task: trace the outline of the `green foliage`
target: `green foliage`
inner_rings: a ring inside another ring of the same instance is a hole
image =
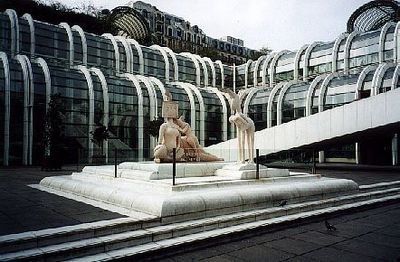
[[[147,122],[146,129],[151,136],[156,137],[158,136],[160,127],[164,122],[164,119],[160,117],[157,117],[159,118]]]
[[[51,154],[54,150],[62,145],[65,137],[64,132],[63,116],[65,112],[62,102],[60,94],[55,94],[51,96],[51,97],[46,114],[45,119],[44,142]]]
[[[103,142],[107,140],[109,137],[109,131],[105,126],[100,124],[95,130],[90,132],[91,136],[91,141],[102,148]]]

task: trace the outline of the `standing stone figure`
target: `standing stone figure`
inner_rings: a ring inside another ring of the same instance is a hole
[[[240,100],[239,95],[228,89],[227,88],[227,92],[230,96],[231,100],[231,116],[229,117],[229,121],[234,124],[235,124],[237,132],[238,146],[239,152],[238,163],[245,163],[246,157],[246,139],[247,141],[247,147],[249,163],[253,163],[254,155],[254,137],[255,127],[254,123],[252,119],[242,113],[240,104]]]

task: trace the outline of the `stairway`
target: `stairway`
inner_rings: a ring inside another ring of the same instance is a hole
[[[143,255],[150,255],[154,252],[158,252],[184,245],[188,245],[205,240],[224,236],[244,231],[277,226],[283,223],[290,223],[311,218],[328,215],[343,211],[390,201],[398,201],[400,197],[400,181],[394,181],[360,186],[360,190],[356,193],[349,195],[299,203],[289,203],[283,207],[270,207],[262,209],[240,212],[213,217],[168,224],[162,224],[159,218],[152,218],[141,220],[128,217],[64,227],[27,232],[19,234],[0,236],[0,261],[63,261],[67,260],[82,261],[107,261],[137,257]]]

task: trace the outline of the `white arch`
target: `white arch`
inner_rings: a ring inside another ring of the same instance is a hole
[[[344,52],[344,73],[347,74],[349,73],[349,69],[350,51],[352,42],[355,37],[361,33],[357,31],[353,31],[347,38],[346,40]]]
[[[194,56],[200,63],[203,69],[204,82],[204,86],[207,87],[208,85],[209,77],[208,73],[208,69],[206,65],[204,60],[198,55],[194,55]]]
[[[393,22],[387,22],[381,29],[380,35],[379,38],[379,46],[378,59],[379,63],[383,63],[384,61],[384,53],[385,43],[387,32],[391,26],[393,26],[397,24]],[[394,41],[393,50],[397,48],[395,46],[395,42]],[[397,32],[394,32],[394,36],[396,33]]]
[[[50,71],[46,61],[43,58],[39,57],[34,61],[37,63],[38,63],[42,70],[44,75],[46,88],[46,112],[48,111],[49,103],[50,103],[52,90],[51,89],[51,80]]]
[[[32,58],[35,54],[35,28],[33,20],[30,14],[26,13],[21,17],[25,19],[26,19],[29,25],[30,31],[30,52]]]
[[[150,116],[150,121],[154,119],[155,119],[156,116],[158,116],[158,105],[156,93],[155,89],[152,83],[147,77],[140,75],[135,75],[136,78],[145,85],[146,88],[149,96],[150,106],[150,111],[149,118]]]
[[[291,80],[283,85],[279,94],[277,106],[277,125],[283,124],[282,123],[282,110],[283,100],[286,93],[291,86],[299,82],[297,81],[299,80]]]
[[[74,62],[74,43],[72,31],[68,23],[63,22],[58,25],[65,29],[68,37],[69,45],[69,60],[70,66],[73,66]]]
[[[33,117],[34,95],[34,89],[33,76],[31,64],[28,58],[24,55],[16,55],[15,59],[20,63],[23,75],[24,95],[24,111],[23,116],[24,120],[23,127],[23,165],[32,165],[32,150],[33,142],[32,144],[33,134]]]
[[[195,132],[196,128],[196,113],[195,102],[193,94],[192,89],[190,88],[182,82],[172,82],[171,84],[177,85],[178,86],[185,90],[185,91],[187,94],[189,99],[191,110],[191,121],[190,125],[193,131]]]
[[[250,105],[251,100],[253,97],[257,92],[258,91],[262,89],[253,87],[248,90],[250,90],[246,97],[245,98],[243,106],[243,114],[248,115],[249,103]]]
[[[315,90],[315,89],[319,83],[320,82],[325,78],[328,76],[325,74],[324,74],[316,77],[311,83],[307,93],[306,102],[306,116],[310,116],[312,111],[312,105],[313,97]]]
[[[73,26],[72,26],[71,30],[76,31],[77,31],[80,36],[81,40],[82,48],[82,61],[83,65],[87,66],[87,40],[84,32],[80,26],[79,25],[75,25]]]
[[[400,30],[400,22],[397,22],[394,33],[393,40],[393,47],[394,61],[395,63],[399,63],[400,61],[400,36],[399,38]]]
[[[245,78],[244,79],[245,83],[244,84],[244,88],[248,88],[248,74],[250,65],[253,63],[253,60],[250,59],[246,62],[245,67],[244,74]]]
[[[215,63],[218,64],[219,68],[220,66],[221,80],[221,87],[223,90],[224,86],[224,68],[222,62],[220,60],[216,60]],[[235,75],[235,72],[234,73]]]
[[[397,88],[398,81],[400,76],[400,65],[397,65],[394,71],[391,85],[391,90],[393,90]]]
[[[102,88],[103,100],[103,124],[108,130],[109,124],[109,98],[108,87],[106,79],[103,73],[100,69],[93,67],[89,69],[91,73],[92,72],[97,75],[101,83]],[[109,145],[108,140],[104,140],[103,143],[103,147],[106,155],[106,164],[108,161],[108,149]]]
[[[19,53],[20,49],[19,40],[19,24],[17,15],[14,9],[7,9],[4,13],[8,15],[10,21],[11,41],[11,56],[14,56]]]
[[[128,73],[122,74],[125,78],[133,83],[136,89],[138,102],[138,153],[138,159],[141,160],[143,159],[143,155],[144,151],[143,146],[144,145],[143,136],[144,132],[143,127],[143,118],[144,120],[143,111],[143,96],[140,84],[139,82],[134,75]]]
[[[210,58],[206,57],[201,58],[210,65],[212,76],[212,87],[216,87],[216,73],[215,66],[213,62]]]
[[[273,100],[276,94],[280,89],[286,82],[282,82],[278,84],[277,84],[271,91],[270,95],[268,99],[267,112],[267,128],[273,127],[272,126],[272,110]]]
[[[285,50],[278,52],[273,58],[270,65],[270,87],[273,87],[275,79],[275,74],[276,64],[279,58],[283,55],[289,53],[289,51],[288,50]]]
[[[127,42],[134,45],[136,49],[138,54],[139,66],[139,74],[143,75],[144,73],[144,61],[143,52],[141,47],[137,41],[129,38],[128,40],[127,38]]]
[[[120,59],[119,48],[115,38],[112,34],[108,33],[106,33],[101,36],[110,40],[114,48],[115,60],[115,68],[116,74],[119,74],[120,72]]]
[[[205,106],[203,98],[198,88],[193,85],[189,83],[183,83],[186,85],[194,92],[199,102],[200,110],[200,135],[199,140],[201,145],[204,146],[205,134],[204,126],[205,122]]]
[[[385,63],[381,63],[383,64],[380,64],[374,74],[372,82],[371,91],[371,96],[377,95],[379,93],[379,89],[382,85],[382,81],[383,77],[387,70],[387,69],[391,67],[391,64]]]
[[[217,95],[221,103],[223,111],[223,115],[222,130],[222,137],[223,141],[226,141],[227,139],[228,131],[227,133],[228,119],[228,115],[226,102],[225,98],[221,92],[221,91],[216,88],[207,88],[207,90],[209,90]]]
[[[368,74],[369,73],[377,68],[377,66],[373,65],[369,65],[363,69],[359,76],[357,81],[356,86],[355,100],[357,100],[361,98],[360,96],[361,92],[362,86],[366,77]]]
[[[317,41],[315,42],[314,42],[308,46],[305,52],[303,64],[303,81],[307,81],[306,80],[308,76],[308,68],[309,66],[311,53],[314,48],[319,45],[323,44],[323,42]]]
[[[298,80],[299,78],[299,77],[300,59],[302,54],[307,48],[310,45],[306,44],[302,46],[296,53],[294,61],[294,69],[293,73],[294,77],[294,80]]]
[[[166,94],[166,90],[164,85],[160,80],[155,77],[149,77],[150,81],[152,81],[154,86],[154,83],[159,89],[160,90],[164,101],[166,101],[168,99]]]
[[[270,62],[274,57],[277,54],[274,52],[272,52],[264,61],[262,65],[262,76],[261,74],[262,80],[262,86],[264,86],[266,85],[266,81],[268,72],[267,70]]]
[[[158,45],[154,45],[150,46],[151,49],[158,50],[163,57],[165,64],[165,76],[166,82],[169,82],[169,61],[168,56],[166,52],[163,48]]]
[[[88,155],[89,161],[90,163],[93,155],[93,143],[90,138],[91,132],[95,131],[94,130],[94,90],[93,83],[91,75],[89,71],[86,67],[81,65],[78,65],[74,68],[81,71],[81,72],[84,76],[87,82],[88,90],[89,108],[88,129],[88,137],[87,135],[88,141]]]
[[[336,72],[337,70],[338,55],[339,51],[340,44],[348,35],[348,33],[343,33],[337,37],[334,44],[332,51],[332,73]]]
[[[7,57],[6,53],[2,52],[0,52],[0,60],[2,61],[5,80],[4,87],[5,87],[4,92],[4,136],[3,141],[4,145],[3,152],[3,165],[8,167],[9,163],[9,152],[10,130],[10,84],[11,86],[10,79],[10,73],[8,57]]]
[[[258,73],[259,67],[261,63],[261,61],[267,58],[267,55],[263,55],[259,57],[256,62],[253,74],[253,82],[255,88],[258,84]]]
[[[116,41],[120,41],[123,46],[125,51],[126,59],[126,71],[129,73],[133,73],[133,55],[131,46],[124,37],[120,36],[115,36]]]
[[[326,92],[329,84],[333,77],[337,77],[338,75],[338,73],[329,73],[323,81],[321,85],[319,98],[318,99],[319,104],[318,107],[318,112],[322,112],[324,109]]]
[[[162,47],[171,57],[173,62],[174,68],[174,81],[179,81],[179,75],[178,62],[176,56],[176,55],[170,48],[166,47]]]
[[[190,59],[191,59],[195,66],[196,74],[196,85],[199,86],[201,85],[200,75],[201,73],[199,64],[197,60],[193,55],[193,54],[187,52],[183,52],[179,54],[181,55]]]

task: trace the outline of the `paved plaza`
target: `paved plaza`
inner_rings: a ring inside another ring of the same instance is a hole
[[[211,261],[323,261],[395,261],[400,259],[400,203],[394,202],[372,208],[329,218],[329,222],[336,226],[337,231],[333,232],[327,231],[324,224],[324,217],[313,221],[305,221],[301,224],[292,224],[277,228],[270,228],[266,231],[249,232],[238,235],[210,240],[205,243],[181,247],[146,258],[150,260],[175,261],[196,261],[200,260]],[[48,228],[64,226],[123,217],[122,215],[41,191],[27,186],[33,184],[37,184],[44,176],[67,175],[74,171],[74,167],[66,168],[62,171],[44,172],[36,167],[24,167],[22,168],[0,168],[0,235],[4,235]],[[352,179],[361,184],[370,184],[385,181],[394,181],[400,179],[400,173],[397,169],[368,171],[358,170],[330,170],[325,168],[317,171],[325,176]]]

